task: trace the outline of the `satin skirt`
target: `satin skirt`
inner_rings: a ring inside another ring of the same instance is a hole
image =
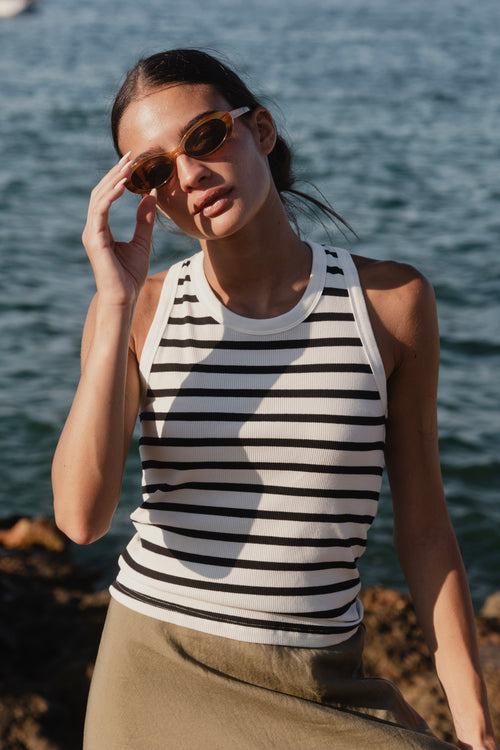
[[[382,679],[364,677],[362,660],[364,627],[342,645],[316,649],[247,643],[202,633],[147,617],[111,600],[90,688],[84,734],[84,750],[449,750],[454,746],[437,739],[392,683]]]

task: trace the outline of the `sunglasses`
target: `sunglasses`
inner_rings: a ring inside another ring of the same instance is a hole
[[[232,133],[234,120],[244,114],[250,111],[250,107],[242,107],[231,111],[218,111],[203,118],[185,132],[177,149],[170,153],[163,153],[141,159],[131,165],[132,173],[124,186],[131,191],[140,194],[149,194],[152,189],[161,187],[174,177],[176,157],[183,154],[195,159],[202,159],[214,153],[222,147]]]

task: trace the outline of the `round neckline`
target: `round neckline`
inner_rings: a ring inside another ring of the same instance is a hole
[[[247,334],[280,333],[290,329],[303,321],[315,307],[321,296],[324,288],[326,269],[326,257],[321,246],[316,243],[308,243],[312,253],[312,261],[310,277],[305,291],[295,306],[281,315],[268,318],[251,318],[240,315],[227,308],[216,296],[206,278],[203,266],[203,250],[194,256],[191,263],[191,279],[199,299],[208,309],[212,317],[219,323],[238,332]]]

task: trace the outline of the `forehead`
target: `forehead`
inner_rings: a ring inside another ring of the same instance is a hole
[[[188,123],[198,116],[211,111],[230,108],[228,102],[212,86],[203,84],[173,84],[141,94],[128,105],[121,118],[118,133],[120,151],[124,153],[130,150],[135,154],[145,150],[158,147],[167,150],[175,148]]]

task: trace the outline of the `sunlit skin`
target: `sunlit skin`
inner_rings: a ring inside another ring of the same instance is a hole
[[[261,107],[235,122],[232,135],[219,151],[201,161],[180,154],[176,161],[176,176],[158,191],[158,205],[181,230],[200,241],[206,259],[205,268],[208,280],[226,304],[237,306],[237,287],[241,278],[245,298],[253,281],[253,311],[246,306],[241,312],[259,317],[271,316],[285,311],[278,306],[292,307],[306,286],[310,269],[310,251],[292,232],[271,176],[267,157],[275,142],[275,128],[268,111]],[[194,85],[175,85],[146,93],[128,107],[120,123],[119,143],[122,154],[130,151],[132,161],[144,153],[158,153],[175,150],[188,125],[207,112],[232,109],[231,105],[209,86]],[[218,198],[208,207],[199,211],[200,206],[212,197]],[[224,290],[224,278],[228,288],[232,283],[231,300]]]
[[[220,150],[201,161],[182,154],[176,158],[176,176],[158,191],[158,204],[184,232],[200,240],[203,246],[207,240],[231,236],[252,221],[255,215],[261,211],[269,196],[272,182],[266,157],[274,142],[274,131],[267,112],[262,110],[245,115],[246,123],[241,119],[235,121],[233,133]],[[122,154],[130,150],[132,161],[142,154],[175,150],[189,123],[201,118],[206,112],[232,109],[231,105],[209,86],[195,86],[175,85],[148,93],[130,104],[124,114],[119,126],[119,144]],[[197,208],[207,191],[222,190],[224,198],[219,211],[207,219]]]
[[[54,508],[58,525],[72,540],[85,545],[106,534],[119,500],[125,461],[135,427],[141,394],[138,364],[167,270],[148,279],[150,246],[157,204],[186,233],[200,240],[207,280],[223,303],[237,313],[257,318],[272,317],[288,311],[300,298],[310,277],[311,249],[293,231],[273,182],[267,158],[277,137],[271,115],[262,107],[235,121],[233,134],[220,151],[201,161],[179,155],[175,177],[155,194],[140,201],[134,237],[128,242],[115,240],[108,223],[110,207],[125,193],[124,181],[130,174],[130,162],[146,151],[173,152],[192,120],[212,110],[229,110],[243,103],[228,103],[208,85],[177,85],[140,93],[125,110],[119,129],[119,146],[125,158],[112,168],[92,192],[83,240],[95,277],[97,292],[88,313],[82,344],[82,375],[53,463]],[[465,572],[447,510],[440,471],[436,409],[439,360],[439,339],[434,294],[428,282],[413,267],[391,262],[380,262],[354,256],[373,329],[387,377],[389,410],[385,456],[393,503],[395,547],[422,627],[447,696],[461,747],[476,750],[499,750],[491,729],[475,634],[474,619]]]

